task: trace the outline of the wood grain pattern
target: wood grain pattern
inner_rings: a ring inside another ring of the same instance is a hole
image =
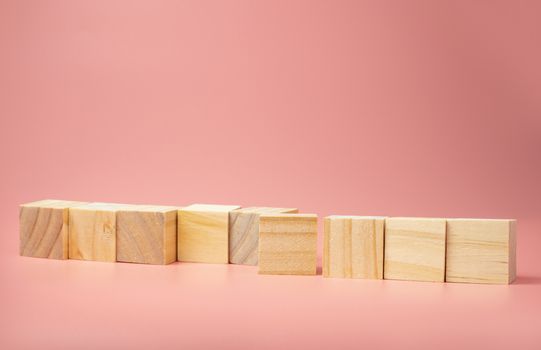
[[[19,213],[20,229],[20,256],[57,259],[68,259],[69,207],[84,204],[84,202],[67,201],[59,200],[43,200],[21,205]]]
[[[384,227],[385,217],[339,216],[334,215],[325,218],[324,250],[323,261],[323,277],[383,279],[383,259]]]
[[[69,208],[69,259],[100,261],[105,262],[116,262],[116,213],[118,210],[130,208],[131,205],[104,203],[90,203],[85,205]]]
[[[446,231],[446,219],[418,218],[386,218],[385,226],[384,279],[390,279],[443,282],[445,278],[445,253]]]
[[[506,284],[512,283],[516,276],[516,220],[475,219],[447,219],[447,226],[446,281],[451,282]]]
[[[176,239],[177,233],[177,216],[178,208],[162,206],[138,206],[127,210],[120,210],[117,212],[116,233],[117,240],[116,247],[117,261],[134,263],[155,264],[168,264],[176,261],[177,247]]]
[[[188,262],[219,263],[227,264],[229,261],[229,212],[241,207],[232,205],[215,205],[195,204],[178,210],[178,260]]]
[[[251,207],[234,210],[229,213],[229,262],[233,264],[253,265],[254,266],[258,264],[259,225],[259,218],[261,214],[284,213],[297,213],[299,209],[293,208],[281,208],[259,207]]]
[[[317,215],[313,214],[264,214],[260,216],[259,261],[259,274],[268,274],[307,275],[316,275],[317,225]]]

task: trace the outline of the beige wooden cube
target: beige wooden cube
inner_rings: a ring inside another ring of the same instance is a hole
[[[57,259],[68,259],[69,212],[69,207],[85,204],[84,202],[57,200],[43,200],[21,205],[19,214],[20,226],[20,256]]]
[[[444,282],[445,278],[445,253],[446,231],[446,220],[434,218],[386,218],[385,224],[384,279]]]
[[[166,206],[141,206],[143,205],[127,209],[122,209],[117,212],[116,223],[116,235],[117,239],[116,248],[116,260],[120,262],[124,262],[150,264],[168,264],[176,261],[177,247],[177,216],[178,208]]]
[[[452,282],[507,284],[513,282],[516,276],[516,220],[478,219],[447,219],[447,226],[446,281]]]
[[[259,260],[259,274],[308,275],[316,275],[317,233],[317,215],[313,214],[265,214],[260,216]]]
[[[178,210],[178,260],[186,262],[221,263],[226,265],[229,261],[229,213],[233,210],[240,208],[239,206],[231,205],[218,205],[194,204]]]
[[[84,205],[70,208],[69,213],[69,259],[111,262],[116,262],[116,214],[119,210],[133,207],[133,205],[106,203],[91,203]]]
[[[233,264],[254,265],[258,264],[259,223],[259,218],[261,214],[283,213],[296,213],[299,211],[294,208],[281,208],[259,207],[250,207],[234,210],[229,213],[229,262]]]
[[[383,261],[384,229],[385,217],[346,216],[334,215],[325,218],[324,244],[323,265],[323,277],[383,279]]]

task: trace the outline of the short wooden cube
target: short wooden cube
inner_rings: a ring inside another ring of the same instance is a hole
[[[422,281],[445,282],[445,253],[446,231],[446,220],[434,218],[386,218],[385,224],[384,279],[390,279]]]
[[[168,264],[176,261],[177,247],[176,236],[177,238],[177,216],[178,208],[165,206],[137,206],[126,210],[122,209],[117,212],[116,223],[116,235],[117,239],[116,248],[116,260],[120,262],[151,264]]]
[[[323,265],[323,277],[378,279],[383,279],[383,261],[384,229],[385,217],[342,216],[334,215],[325,218],[324,244]]]
[[[106,203],[90,203],[85,205],[70,208],[69,215],[69,259],[86,260],[108,262],[116,262],[116,215],[117,211],[131,207],[130,205]]]
[[[505,284],[512,283],[516,276],[516,220],[475,219],[447,219],[447,246],[446,269],[446,282],[453,282]]]
[[[217,205],[195,204],[183,208],[178,211],[178,260],[186,262],[218,263],[227,264],[229,261],[229,212],[241,207],[232,205]]]
[[[258,207],[251,207],[234,210],[229,213],[229,262],[233,264],[252,265],[258,265],[259,226],[259,218],[261,214],[284,213],[296,213],[299,211],[294,208],[280,208]]]
[[[259,244],[259,274],[265,274],[300,275],[316,275],[317,233],[317,215],[313,214],[265,214],[260,216],[260,222],[259,229],[260,233]]]
[[[21,205],[19,214],[20,226],[20,256],[57,259],[68,259],[69,210],[70,207],[85,204],[84,202],[57,200],[43,200]]]

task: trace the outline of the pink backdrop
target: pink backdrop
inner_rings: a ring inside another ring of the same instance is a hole
[[[539,228],[541,224],[541,2],[535,1],[21,1],[1,0],[0,17],[0,348],[167,348],[220,346],[234,348],[317,348],[434,347],[541,348],[541,268]],[[324,216],[331,214],[496,217],[519,219],[518,281],[510,286],[495,286],[325,279],[318,277],[258,276],[252,267],[192,264],[161,266],[54,261],[18,257],[18,204],[48,197],[64,199],[182,205],[194,202],[295,207]]]

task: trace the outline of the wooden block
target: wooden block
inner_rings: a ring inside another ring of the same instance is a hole
[[[109,262],[116,262],[116,212],[122,209],[126,209],[132,207],[131,205],[104,203],[91,203],[84,205],[70,208],[69,215],[69,259],[86,260]]]
[[[165,206],[138,206],[125,210],[118,210],[116,217],[116,235],[117,239],[116,248],[116,260],[122,262],[153,264],[168,264],[176,261],[177,247],[176,236],[177,238],[177,216],[178,208]]]
[[[43,200],[21,205],[19,214],[20,224],[20,256],[59,259],[68,259],[69,208],[73,206],[85,204],[84,202],[67,201],[59,200]]]
[[[446,281],[451,282],[508,284],[513,282],[516,276],[516,220],[466,219],[447,219]]]
[[[324,246],[323,265],[323,277],[329,277],[350,278],[383,279],[383,257],[384,229],[385,217],[342,216],[334,215],[325,218]]]
[[[316,275],[317,235],[317,215],[313,214],[264,214],[260,216],[259,261],[259,274],[310,275]]]
[[[178,211],[178,260],[188,262],[219,263],[227,264],[229,260],[229,212],[241,207],[232,205],[215,205],[195,204],[183,208]]]
[[[386,218],[385,225],[384,279],[390,279],[443,282],[445,278],[445,257],[446,219],[428,218]]]
[[[259,218],[261,214],[283,213],[296,213],[299,211],[294,208],[280,208],[258,207],[252,207],[234,210],[229,213],[229,262],[233,264],[254,265],[258,265],[259,222]]]

